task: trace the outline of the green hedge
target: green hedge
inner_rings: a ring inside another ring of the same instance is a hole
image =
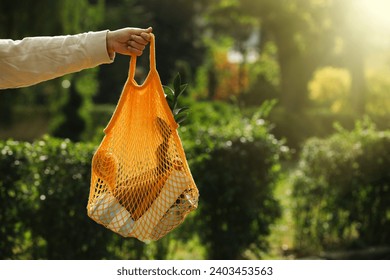
[[[272,107],[272,103],[266,104],[259,110],[249,117],[243,117],[238,109],[225,104],[217,103],[203,103],[196,104],[196,116],[189,120],[189,126],[184,128],[182,139],[193,139],[190,144],[184,140],[186,147],[191,147],[188,154],[192,164],[192,168],[200,193],[199,226],[201,239],[207,248],[208,258],[213,259],[240,259],[246,249],[251,248],[257,252],[266,250],[267,246],[266,238],[270,232],[270,227],[282,213],[279,204],[275,199],[274,194],[275,184],[279,177],[281,156],[286,153],[288,149],[270,133],[270,125],[265,121],[264,116]]]
[[[263,248],[265,238],[269,233],[269,226],[279,215],[280,209],[273,195],[274,184],[280,170],[279,157],[283,148],[282,144],[269,133],[268,126],[259,112],[250,119],[243,118],[233,107],[219,104],[200,103],[195,106],[197,113],[180,131],[194,178],[200,190],[199,210],[190,215],[180,227],[159,241],[146,245],[134,239],[124,239],[89,219],[86,212],[86,206],[89,192],[91,161],[96,143],[75,143],[68,140],[45,137],[32,143],[12,141],[0,141],[0,258],[5,259],[163,259],[172,258],[240,258],[242,251],[253,245]],[[227,119],[218,117],[222,113],[231,117]],[[224,252],[223,257],[217,252]]]
[[[299,167],[294,178],[294,199],[296,203],[295,213],[297,229],[296,240],[298,248],[305,250],[322,250],[356,248],[371,246],[390,245],[390,131],[378,131],[369,121],[358,125],[351,132],[339,128],[339,132],[325,139],[313,138],[306,142],[302,152]]]
[[[281,214],[279,203],[274,198],[274,189],[279,169],[279,161],[273,152],[278,148],[266,139],[242,142],[243,139],[235,139],[234,141],[228,142],[226,146],[211,151],[208,158],[194,169],[195,173],[199,174],[197,183],[201,194],[200,216],[202,220],[200,233],[202,239],[208,246],[208,255],[210,259],[240,259],[245,250],[251,247],[255,249],[265,251],[267,247],[266,237],[270,234],[270,227]]]
[[[2,259],[95,259],[124,257],[129,258],[139,258],[143,255],[142,244],[134,243],[135,249],[125,256],[121,256],[116,253],[114,244],[121,239],[97,224],[87,217],[86,208],[89,190],[90,176],[90,163],[95,146],[90,144],[76,143],[66,140],[46,137],[31,144],[26,142],[8,141],[0,142],[0,197],[1,201],[0,230],[1,234],[0,249]]]

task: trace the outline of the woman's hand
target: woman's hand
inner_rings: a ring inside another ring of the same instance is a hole
[[[107,51],[111,59],[114,59],[115,53],[119,53],[125,55],[133,55],[140,56],[145,48],[145,47],[150,41],[152,28],[150,27],[146,29],[136,28],[126,28],[120,29],[113,31],[108,31],[107,36]]]

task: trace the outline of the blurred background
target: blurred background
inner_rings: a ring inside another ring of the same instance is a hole
[[[146,245],[134,239],[124,239],[90,220],[86,214],[92,154],[103,137],[103,130],[114,110],[127,76],[129,57],[117,55],[115,62],[25,88],[0,91],[0,259],[366,259],[388,259],[390,254],[390,3],[385,0],[163,0],[35,0],[35,1],[0,1],[0,38],[20,39],[27,36],[68,34],[126,27],[153,27],[156,38],[157,67],[163,85],[170,85],[178,72],[189,86],[180,103],[191,108],[188,118],[178,129],[193,175],[201,194],[198,210],[191,214],[181,226],[159,241]],[[137,76],[141,82],[148,72],[148,51],[139,59]]]

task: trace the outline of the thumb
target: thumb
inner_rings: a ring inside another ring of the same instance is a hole
[[[153,29],[152,27],[148,27],[147,30],[146,28],[144,32],[149,33],[150,33],[154,30]]]
[[[130,28],[129,30],[135,35],[141,35],[143,33],[151,33],[153,31],[152,27],[149,27],[145,29],[139,28]]]

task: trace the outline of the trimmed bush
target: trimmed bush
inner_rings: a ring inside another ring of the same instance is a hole
[[[141,258],[143,245],[132,240],[126,241],[132,243],[132,253],[125,256],[119,255],[114,245],[120,238],[108,230],[89,219],[86,213],[86,206],[88,198],[90,179],[90,163],[95,146],[90,144],[76,143],[66,140],[46,137],[31,144],[24,142],[10,141],[0,142],[0,197],[1,201],[0,214],[0,250],[2,259],[97,259],[125,257],[130,258]]]
[[[190,160],[195,180],[200,191],[200,205],[197,218],[201,240],[207,245],[208,259],[242,259],[244,251],[249,248],[265,250],[267,246],[266,239],[270,231],[270,226],[280,215],[281,209],[273,194],[280,170],[280,155],[288,149],[270,133],[268,123],[262,118],[268,104],[250,118],[244,118],[238,111],[230,110],[217,104],[204,105],[205,109],[197,111],[197,116],[200,121],[193,124],[194,131],[185,130],[185,139],[193,139],[193,151],[197,151],[194,158]],[[216,109],[226,111],[225,115],[231,115],[227,118],[214,118]],[[210,120],[214,120],[219,125],[210,125]]]
[[[389,170],[390,162],[390,131],[377,131],[373,125],[367,122],[358,124],[354,130],[348,131],[341,129],[335,134],[325,139],[313,138],[307,141],[303,149],[298,169],[294,177],[294,185],[295,213],[297,229],[296,244],[299,249],[312,251],[321,250],[358,248],[370,246],[390,245],[390,174]]]
[[[17,258],[24,258],[30,256],[25,254],[28,249],[32,247],[32,242],[29,238],[31,235],[31,230],[26,223],[34,216],[33,213],[37,206],[35,202],[38,198],[35,186],[28,183],[22,183],[22,180],[30,177],[28,170],[29,159],[25,151],[29,144],[21,144],[14,141],[0,142],[0,172],[1,176],[0,183],[0,255],[2,259]]]
[[[280,170],[279,157],[285,147],[269,133],[269,126],[259,111],[251,118],[244,118],[235,107],[220,103],[206,104],[199,103],[190,108],[198,112],[188,119],[190,124],[179,128],[194,178],[200,190],[199,210],[189,216],[181,226],[160,241],[146,245],[135,239],[125,239],[97,224],[88,218],[86,211],[90,182],[91,159],[97,144],[85,143],[75,143],[69,140],[45,137],[32,143],[12,141],[0,141],[0,250],[2,259],[160,259],[175,258],[177,252],[182,256],[192,256],[196,258],[242,258],[242,252],[252,246],[256,249],[264,249],[266,245],[265,238],[269,233],[269,227],[280,214],[279,206],[272,193]]]

